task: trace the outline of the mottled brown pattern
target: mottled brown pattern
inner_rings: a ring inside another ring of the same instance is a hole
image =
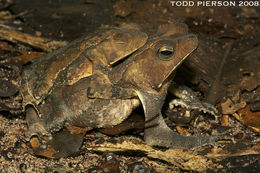
[[[148,126],[153,127],[145,129],[145,139],[148,144],[152,145],[171,146],[175,146],[175,137],[181,137],[168,128],[162,118],[161,109],[172,77],[171,75],[180,64],[197,46],[197,38],[195,35],[188,33],[186,24],[177,23],[159,28],[158,33],[148,39],[147,35],[139,30],[136,24],[126,24],[106,30],[101,30],[101,33],[96,32],[96,36],[82,38],[70,44],[66,47],[37,60],[27,67],[23,75],[23,86],[22,93],[24,100],[24,105],[32,105],[27,108],[26,118],[29,128],[29,137],[36,136],[43,140],[42,136],[54,136],[53,140],[47,142],[49,149],[56,146],[61,146],[54,151],[59,150],[56,156],[51,154],[52,157],[63,157],[78,149],[79,144],[75,143],[75,148],[67,147],[63,147],[61,139],[74,141],[76,138],[80,141],[81,135],[75,138],[73,134],[68,133],[64,134],[61,130],[65,124],[79,127],[100,128],[112,127],[119,124],[128,117],[135,108],[142,104],[145,114],[145,119],[149,122]],[[40,153],[46,153],[42,150]],[[39,153],[37,149],[35,153]]]

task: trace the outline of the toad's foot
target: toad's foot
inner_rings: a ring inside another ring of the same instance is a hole
[[[43,144],[42,148],[47,148],[43,146],[48,142],[45,139],[45,137],[48,137],[48,141],[51,140],[52,140],[52,135],[48,132],[46,130],[41,123],[35,123],[31,125],[30,125],[28,129],[28,134],[26,140],[29,141],[30,141],[31,138],[35,136],[38,137],[39,141]]]
[[[64,129],[58,132],[59,133],[54,134],[51,140],[49,140],[44,137],[42,137],[46,140],[46,144],[42,145],[40,141],[38,135],[36,139],[36,137],[32,137],[30,140],[31,145],[35,154],[39,156],[43,156],[44,157],[57,159],[62,157],[66,157],[78,151],[79,151],[80,148],[82,144],[85,133],[84,132],[82,133],[74,134],[70,131],[66,129]],[[44,146],[46,147],[41,147]]]
[[[216,108],[212,105],[208,103],[201,101],[195,96],[192,90],[185,86],[181,85],[182,86],[177,86],[172,90],[173,94],[180,98],[181,99],[176,99],[172,100],[169,104],[169,108],[172,109],[177,106],[180,106],[186,109],[186,111],[184,115],[184,117],[190,117],[190,112],[193,110],[198,110],[204,113],[206,113],[210,114],[214,116],[216,121],[218,120],[218,112]]]
[[[52,136],[45,128],[37,114],[37,113],[33,107],[28,107],[26,111],[26,119],[28,127],[28,130],[27,141],[30,141],[32,137],[36,136],[38,139],[40,143],[37,146],[43,149],[47,148],[47,142],[51,140],[52,140]]]
[[[231,137],[223,136],[208,136],[204,135],[192,136],[183,136],[171,130],[165,123],[161,115],[151,120],[155,123],[156,122],[159,124],[149,127],[148,126],[145,130],[145,140],[147,144],[154,146],[159,146],[170,147],[186,149],[191,149],[193,150],[202,147],[206,145],[215,145],[219,146],[220,144],[216,141],[223,140],[232,140],[232,138]]]
[[[78,128],[74,128],[74,131],[77,130],[76,134],[73,133],[73,128],[72,127],[69,129],[64,129],[54,134],[53,135],[48,132],[44,126],[44,125],[33,107],[29,107],[26,111],[26,119],[28,126],[28,135],[27,140],[31,142],[30,143],[32,147],[35,154],[41,156],[49,158],[56,158],[66,157],[78,151],[80,147],[82,144],[84,136],[86,131],[77,129]]]

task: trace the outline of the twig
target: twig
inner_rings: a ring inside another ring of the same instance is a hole
[[[28,34],[19,32],[11,29],[7,27],[4,27],[0,26],[0,39],[7,40],[11,42],[21,42],[43,50],[49,52],[53,51],[53,50],[63,46],[67,45],[67,42],[65,41],[55,41],[45,38],[33,36]]]
[[[27,14],[28,12],[29,11],[24,11],[15,15],[4,16],[0,16],[0,19],[3,20],[8,20],[23,16]]]
[[[229,56],[233,43],[233,41],[230,41],[227,46],[224,56],[222,59],[216,75],[215,78],[215,79],[210,88],[209,93],[206,99],[206,101],[210,103],[214,103],[214,101],[216,97],[217,93],[218,95],[218,90],[220,86],[220,83],[222,75],[223,68],[227,58]]]
[[[9,3],[7,3],[0,7],[0,10],[3,10],[9,8],[12,4],[13,6],[13,2]]]

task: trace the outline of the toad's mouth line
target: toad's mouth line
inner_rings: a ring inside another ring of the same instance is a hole
[[[175,69],[181,65],[181,63],[192,53],[190,53],[186,55],[181,61],[176,64],[174,68],[172,68],[171,72],[170,70],[168,74],[166,74],[166,75],[162,81],[157,87],[158,89],[161,88],[161,87],[165,81],[173,72],[174,70],[175,72]]]

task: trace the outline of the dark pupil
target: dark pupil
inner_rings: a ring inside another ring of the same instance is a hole
[[[162,51],[160,53],[165,56],[169,56],[172,55],[172,51],[166,50]]]

